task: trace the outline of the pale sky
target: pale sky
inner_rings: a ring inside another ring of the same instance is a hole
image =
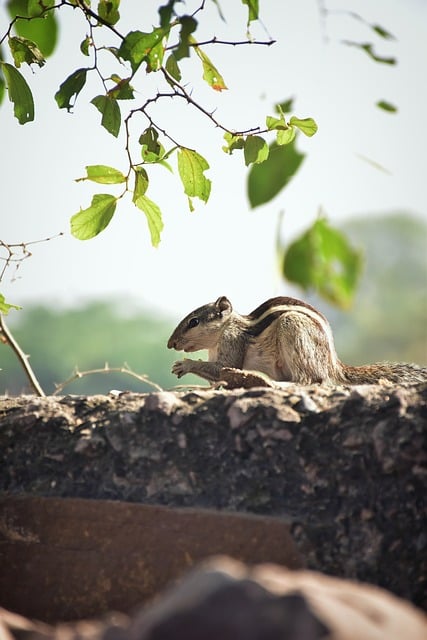
[[[246,193],[246,170],[241,153],[226,156],[221,150],[223,133],[188,105],[162,101],[151,113],[155,121],[188,147],[197,149],[209,162],[212,191],[208,205],[196,201],[196,211],[191,214],[178,177],[157,166],[150,174],[152,181],[148,194],[162,209],[165,227],[159,248],[152,249],[144,215],[133,206],[130,197],[120,202],[111,225],[99,237],[82,243],[69,234],[69,218],[81,208],[89,207],[93,193],[117,193],[120,189],[73,181],[85,174],[84,165],[105,164],[127,171],[123,131],[116,140],[101,127],[99,113],[88,101],[102,91],[94,76],[80,95],[72,115],[58,109],[53,97],[60,83],[76,68],[90,64],[77,49],[87,30],[76,11],[61,9],[61,35],[57,51],[42,69],[21,68],[33,90],[36,106],[36,122],[19,126],[7,97],[0,108],[1,180],[0,238],[9,243],[36,240],[64,231],[66,236],[32,247],[33,256],[23,264],[14,283],[9,270],[0,288],[8,301],[24,306],[30,302],[75,305],[93,297],[115,301],[131,296],[138,304],[180,316],[220,295],[227,295],[243,314],[272,295],[287,294],[289,287],[278,278],[274,246],[279,211],[285,211],[282,236],[290,240],[310,225],[321,207],[336,225],[354,215],[406,209],[427,219],[427,184],[425,167],[427,95],[424,66],[427,55],[427,3],[423,0],[324,0],[329,9],[351,9],[370,23],[378,23],[396,36],[396,42],[379,39],[368,27],[341,13],[331,14],[323,26],[316,0],[293,2],[260,0],[261,17],[268,32],[278,42],[270,47],[210,47],[206,50],[224,77],[229,91],[215,93],[202,81],[199,62],[186,62],[183,66],[193,97],[209,110],[217,109],[214,116],[232,130],[264,124],[266,114],[274,115],[273,105],[294,95],[294,114],[299,117],[314,116],[320,130],[311,140],[300,135],[297,145],[308,154],[298,174],[284,191],[269,204],[250,211]],[[198,37],[245,40],[245,9],[238,0],[221,1],[228,23],[221,23],[213,6],[206,19],[200,13],[200,23],[204,25]],[[150,31],[159,2],[144,2],[153,12],[141,23],[139,0],[123,2],[121,32],[137,29]],[[374,63],[364,52],[339,44],[344,39],[374,43],[376,53],[398,57],[397,67]],[[145,100],[151,87],[164,88],[159,74],[146,77],[141,69],[134,83],[137,93],[136,106]],[[387,114],[374,106],[382,98],[399,106],[398,115]],[[261,25],[253,25],[252,34],[265,40],[269,38]],[[360,157],[366,157],[387,168],[387,173],[374,168]],[[7,16],[0,10],[0,23],[4,32]],[[141,132],[147,125],[142,119],[134,125]]]

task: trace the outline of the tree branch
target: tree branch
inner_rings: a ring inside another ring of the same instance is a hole
[[[93,369],[81,372],[77,368],[75,371],[68,379],[61,383],[55,385],[55,392],[51,395],[56,395],[62,391],[66,386],[79,379],[86,376],[95,374],[116,373],[123,373],[135,378],[142,382],[147,384],[159,391],[163,391],[162,387],[149,379],[147,375],[143,374],[137,374],[130,369],[126,363],[121,367],[109,367],[107,362],[103,368]]]
[[[24,353],[10,331],[5,322],[4,317],[1,313],[0,316],[0,330],[6,341],[15,353],[23,368],[32,388],[38,396],[45,397],[45,394],[29,362],[29,356]]]
[[[122,40],[124,40],[124,36],[111,24],[106,20],[102,18],[96,13],[82,0],[76,0],[76,6],[81,9],[81,10],[86,16],[86,17],[90,16],[109,29]],[[63,4],[69,4],[68,2]]]
[[[191,47],[198,47],[213,44],[218,44],[231,46],[250,45],[270,46],[276,43],[276,40],[272,39],[268,41],[245,40],[243,41],[227,41],[218,39],[215,35],[210,39],[205,41],[197,42],[190,42],[187,44]],[[165,51],[176,49],[180,43],[166,47]]]
[[[187,91],[184,86],[177,82],[167,71],[163,66],[161,70],[167,81],[174,89],[174,96],[184,99],[211,120],[215,126],[232,135],[250,135],[254,133],[265,133],[269,131],[268,129],[262,129],[258,126],[239,131],[235,131],[228,128],[222,124],[213,116],[213,112],[210,112],[192,98],[192,97]]]
[[[47,242],[51,240],[64,235],[64,232],[60,232],[53,236],[38,240],[18,243],[7,243],[0,239],[0,248],[5,249],[8,255],[4,257],[5,256],[0,255],[0,261],[4,262],[3,266],[0,270],[0,281],[2,280],[7,269],[12,263],[16,263],[16,269],[18,269],[21,262],[32,256],[32,253],[28,250],[28,246],[44,242]],[[15,249],[19,249],[21,255],[17,255]]]

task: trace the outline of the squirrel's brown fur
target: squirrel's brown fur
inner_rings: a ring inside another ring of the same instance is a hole
[[[357,384],[372,384],[384,381],[392,383],[406,383],[427,382],[427,369],[404,363],[386,363],[358,366],[346,365],[339,360],[336,353],[331,329],[327,319],[312,306],[295,298],[279,297],[268,300],[246,316],[236,313],[228,299],[224,295],[215,301],[198,308],[186,316],[178,325],[168,341],[168,347],[189,352],[206,349],[210,352],[208,361],[185,359],[174,364],[172,371],[179,377],[191,372],[213,382],[221,380],[221,371],[224,367],[260,371],[276,381],[289,381],[302,384],[320,383]]]

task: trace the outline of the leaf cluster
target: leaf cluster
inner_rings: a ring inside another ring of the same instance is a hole
[[[160,165],[173,172],[170,160],[176,157],[176,169],[192,212],[195,198],[207,203],[211,192],[211,181],[206,174],[210,164],[201,153],[174,139],[171,134],[154,122],[150,109],[158,101],[167,98],[184,99],[224,131],[226,154],[242,147],[246,166],[267,161],[270,151],[268,141],[259,134],[274,134],[278,145],[290,144],[298,128],[307,135],[313,135],[317,128],[314,120],[292,117],[287,123],[282,112],[277,119],[267,115],[265,128],[257,127],[248,131],[234,131],[217,122],[212,115],[188,93],[182,80],[181,60],[191,58],[199,61],[203,80],[217,93],[227,89],[224,78],[206,51],[206,44],[218,44],[216,37],[203,45],[197,41],[198,15],[204,8],[204,1],[194,14],[178,13],[176,0],[170,0],[158,8],[158,23],[150,30],[133,30],[122,36],[117,28],[120,18],[120,0],[99,0],[96,8],[79,0],[63,1],[57,6],[51,0],[41,3],[35,0],[9,0],[8,7],[12,21],[6,36],[14,65],[4,61],[0,63],[16,118],[22,125],[34,119],[35,109],[31,89],[19,69],[22,64],[43,66],[55,46],[57,29],[56,12],[59,6],[69,6],[83,12],[89,30],[79,46],[83,57],[92,59],[92,64],[80,67],[69,74],[54,95],[59,108],[72,112],[92,73],[100,82],[103,91],[89,101],[101,114],[101,126],[114,137],[118,137],[124,125],[128,166],[124,171],[101,164],[86,167],[87,175],[80,179],[107,185],[123,185],[124,189],[117,195],[102,193],[95,194],[90,205],[71,216],[71,232],[77,239],[85,240],[94,237],[106,228],[115,214],[118,202],[127,192],[131,193],[133,204],[145,214],[152,243],[156,247],[160,240],[163,224],[160,207],[148,195],[151,165]],[[135,83],[140,82],[141,74],[159,73],[166,89],[147,99],[143,105],[128,109],[127,116],[122,113],[126,102],[135,102]],[[139,158],[131,154],[131,122],[136,115],[144,117],[148,124],[139,135]],[[98,28],[108,29],[116,42],[108,46],[97,46],[97,32]],[[248,10],[247,25],[259,17],[258,1],[241,0]],[[104,72],[109,56],[111,63],[119,61],[126,73]]]
[[[6,89],[16,117],[21,125],[35,119],[35,105],[30,87],[20,67],[43,67],[56,46],[58,31],[57,14],[60,8],[81,12],[85,20],[86,31],[80,45],[83,63],[62,81],[54,96],[59,108],[71,112],[84,92],[89,90],[89,78],[100,86],[89,101],[100,114],[100,124],[112,137],[124,136],[127,166],[115,169],[102,163],[86,166],[86,175],[77,179],[122,189],[115,193],[94,193],[90,204],[71,216],[71,233],[81,241],[93,238],[107,228],[116,212],[119,201],[128,194],[134,206],[144,214],[153,246],[158,246],[164,226],[160,206],[149,197],[150,179],[153,166],[160,166],[177,175],[191,211],[195,209],[195,199],[207,203],[213,185],[207,174],[209,162],[198,150],[190,148],[154,119],[152,108],[160,101],[183,100],[221,130],[225,143],[222,148],[227,155],[242,150],[245,165],[250,168],[248,178],[248,196],[251,207],[257,207],[273,199],[288,183],[299,169],[305,157],[295,146],[298,132],[310,137],[317,133],[317,124],[312,117],[302,118],[294,115],[292,98],[276,105],[276,114],[265,116],[265,124],[241,130],[224,125],[188,91],[182,61],[189,58],[198,66],[201,77],[214,92],[227,91],[226,80],[207,52],[208,45],[271,45],[275,41],[258,42],[251,37],[249,30],[252,22],[259,19],[259,0],[240,0],[247,9],[248,39],[242,42],[220,40],[216,37],[201,43],[197,38],[200,16],[209,0],[201,0],[199,7],[191,15],[179,0],[167,0],[159,7],[157,24],[134,29],[125,34],[120,33],[120,0],[58,0],[8,0],[7,5],[11,20],[7,31],[0,39],[0,45],[7,43],[11,61],[7,62],[0,48],[0,102]],[[284,263],[284,275],[304,287],[314,286],[332,301],[347,305],[354,287],[360,263],[350,247],[320,218],[300,240],[288,249]],[[394,64],[396,59],[377,54],[373,44],[344,41],[348,45],[357,47],[381,64]],[[144,94],[144,76],[158,73],[158,91],[137,104],[138,97]],[[382,27],[366,23],[381,39],[393,39],[392,35]],[[98,44],[99,29],[111,35],[111,44]],[[390,114],[397,108],[384,99],[376,105]],[[225,19],[216,0],[211,0],[217,8],[220,18]],[[115,72],[120,62],[120,73]]]
[[[370,59],[376,63],[393,66],[397,64],[397,60],[395,56],[381,54],[377,53],[377,46],[372,42],[359,42],[351,40],[341,40],[342,44],[358,49],[368,55]],[[352,10],[347,12],[353,19],[362,23],[376,38],[383,42],[396,40],[395,36],[387,29],[376,23],[370,23],[357,13]],[[376,106],[381,109],[390,113],[394,113],[398,110],[396,106],[392,104],[387,100],[382,99],[377,101]],[[325,10],[326,13],[332,13],[332,11]]]

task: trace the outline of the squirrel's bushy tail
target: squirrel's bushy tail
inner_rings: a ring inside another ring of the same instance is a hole
[[[401,363],[376,363],[376,364],[360,366],[354,366],[342,364],[341,375],[343,384],[376,384],[382,381],[398,384],[411,384],[427,382],[427,369],[413,364]]]

